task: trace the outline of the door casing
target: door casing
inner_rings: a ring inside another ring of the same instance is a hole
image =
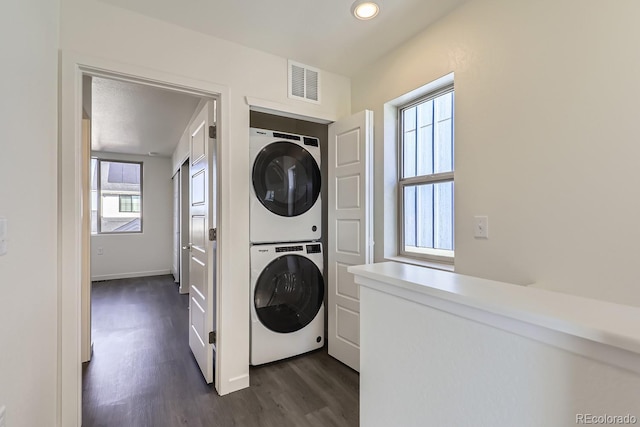
[[[229,109],[229,90],[227,86],[211,82],[197,80],[132,65],[87,56],[64,50],[61,54],[61,74],[59,172],[59,216],[58,233],[59,237],[58,304],[58,355],[57,425],[73,427],[81,425],[82,399],[81,349],[82,313],[81,307],[82,253],[88,250],[82,243],[82,193],[84,183],[82,177],[82,81],[84,75],[120,80],[178,91],[204,97],[217,98],[219,105],[219,121],[222,125],[218,144],[225,144],[229,139],[228,127],[224,125]],[[224,394],[229,391],[221,390],[225,357],[223,336],[219,336],[216,363],[220,365],[214,384],[219,393]],[[218,283],[223,283],[224,267],[219,261],[216,273]],[[220,310],[216,310],[218,329],[222,329]],[[224,240],[220,240],[217,254],[219,260],[224,245]],[[216,302],[220,305],[222,293],[218,285]],[[218,207],[219,222],[224,216],[219,202]],[[217,182],[220,187],[221,181],[219,176]]]

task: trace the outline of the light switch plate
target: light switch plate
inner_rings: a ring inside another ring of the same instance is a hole
[[[474,216],[474,237],[479,238],[483,238],[488,239],[489,235],[489,231],[488,218],[487,216]]]
[[[0,406],[0,427],[6,427],[5,420],[5,414],[6,410],[5,406]]]
[[[0,256],[5,255],[7,251],[7,219],[5,218],[0,217]]]

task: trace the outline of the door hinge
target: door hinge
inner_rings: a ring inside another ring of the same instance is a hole
[[[216,344],[216,331],[212,331],[210,332],[209,333],[209,344]]]
[[[217,239],[217,230],[216,228],[213,228],[209,229],[209,240],[212,241],[216,241]]]
[[[215,125],[211,125],[210,127],[209,125],[209,137],[213,139],[217,138],[217,128]]]

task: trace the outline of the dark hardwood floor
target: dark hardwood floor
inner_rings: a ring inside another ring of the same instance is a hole
[[[188,346],[188,296],[179,294],[171,276],[152,277],[95,282],[92,289],[92,323],[94,350],[92,361],[83,366],[83,427],[156,427],[195,426],[199,427],[254,426],[357,426],[359,409],[358,396],[359,378],[357,373],[329,356],[324,349],[282,361],[250,369],[251,387],[222,397],[218,396],[213,386],[205,383]]]

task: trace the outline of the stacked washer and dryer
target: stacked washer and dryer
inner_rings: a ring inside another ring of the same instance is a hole
[[[322,347],[324,343],[324,290],[322,246],[320,242],[322,213],[320,164],[322,164],[318,138],[250,127],[250,152],[252,167],[252,187],[250,203],[251,279],[251,339],[250,364],[258,365],[301,354]]]

